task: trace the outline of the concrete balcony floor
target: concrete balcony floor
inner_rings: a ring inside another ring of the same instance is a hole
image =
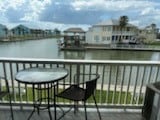
[[[145,120],[142,116],[140,112],[116,112],[114,111],[110,112],[112,111],[107,112],[105,111],[101,111],[102,120]],[[66,114],[64,118],[60,119],[63,120],[85,120],[85,119],[84,115],[85,116],[83,111],[80,111],[75,114],[73,113],[75,112],[71,111],[70,112]],[[14,110],[14,116],[15,120],[27,120],[27,119],[30,114],[32,110]],[[48,111],[44,110],[42,111],[40,111],[40,115],[37,114],[37,112],[34,112],[34,113],[30,120],[49,120],[49,116]],[[10,115],[10,110],[8,109],[0,109],[0,120],[11,120]],[[98,117],[97,112],[95,111],[89,111],[87,112],[88,118],[88,120],[99,120]],[[56,114],[59,116],[60,116],[61,112],[60,111]],[[54,117],[54,113],[52,110],[52,117]],[[54,118],[52,119],[54,120]]]

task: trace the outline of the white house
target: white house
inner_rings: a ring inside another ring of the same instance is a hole
[[[107,44],[118,43],[120,39],[121,36],[123,38],[121,39],[125,42],[126,41],[132,40],[137,34],[137,30],[136,26],[133,25],[128,23],[121,31],[121,29],[119,25],[119,20],[111,19],[110,20],[104,21],[94,25],[91,27],[89,29],[86,33],[86,43],[91,44]]]
[[[7,27],[4,25],[0,24],[0,38],[4,38],[7,37],[8,31]]]

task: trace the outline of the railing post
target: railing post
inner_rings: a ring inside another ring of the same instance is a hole
[[[76,73],[76,81],[73,82],[76,82],[78,85],[80,82],[80,64],[77,64]],[[78,110],[78,102],[74,102],[74,112],[75,114]]]
[[[77,84],[80,83],[80,64],[77,64],[76,75],[76,81],[75,81]]]

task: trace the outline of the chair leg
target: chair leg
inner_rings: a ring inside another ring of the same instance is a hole
[[[9,98],[10,106],[11,116],[12,120],[14,120],[13,111],[11,100],[11,96],[9,92]]]
[[[84,104],[85,114],[85,120],[87,120],[87,113],[86,106],[86,102],[84,100]]]
[[[95,103],[96,108],[97,108],[98,115],[100,120],[102,120],[100,112],[98,107],[97,104],[94,94],[92,95]]]
[[[74,113],[75,115],[78,111],[78,102],[76,100],[74,103]]]

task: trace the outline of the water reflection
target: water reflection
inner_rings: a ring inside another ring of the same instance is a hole
[[[64,59],[85,59],[85,52],[83,51],[66,51],[62,52],[64,53]]]
[[[108,60],[157,60],[155,61],[160,60],[160,57],[153,57],[155,58],[151,57],[154,55],[155,56],[160,56],[160,52],[156,52],[142,51],[126,51],[118,50],[120,51],[116,50],[91,50],[87,51],[86,59],[93,59]]]

